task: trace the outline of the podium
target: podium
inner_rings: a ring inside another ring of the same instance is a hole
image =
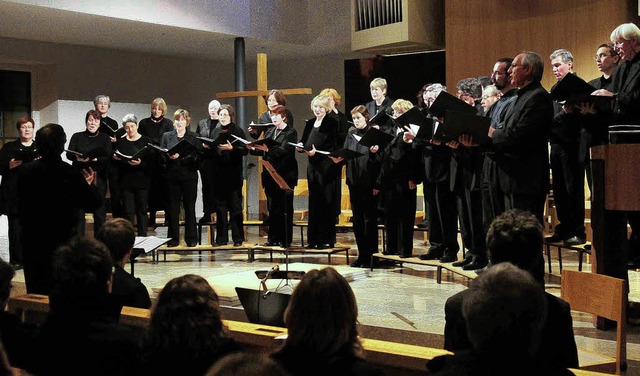
[[[640,193],[638,189],[640,185],[640,144],[611,144],[591,147],[591,165],[593,178],[591,216],[591,222],[593,231],[592,252],[592,272],[627,280],[627,263],[628,255],[627,226],[626,211],[640,211]]]

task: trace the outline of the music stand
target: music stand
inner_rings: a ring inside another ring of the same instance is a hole
[[[279,173],[278,173],[270,162],[263,159],[262,163],[265,168],[281,190],[283,190],[285,194],[285,205],[287,205],[288,200],[286,196],[289,195],[293,195],[294,191],[292,188],[290,188],[286,182]],[[289,255],[288,246],[292,239],[288,239],[288,220],[289,222],[288,213],[288,208],[285,207],[284,214],[284,245],[288,247],[283,247],[285,255],[285,267],[286,271],[285,280],[285,284],[281,287],[287,286],[291,287],[289,284],[289,271],[288,267],[289,261]],[[278,286],[277,291],[281,286]]]

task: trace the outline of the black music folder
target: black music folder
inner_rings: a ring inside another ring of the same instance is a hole
[[[382,126],[386,125],[389,120],[390,119],[391,119],[390,115],[386,112],[388,110],[386,109],[382,109],[376,114],[370,118],[368,123],[371,125],[378,125]]]
[[[196,138],[203,142],[205,144],[215,147],[219,145],[226,144],[227,142],[232,143],[236,142],[236,138],[232,137],[232,133],[228,132],[221,132],[216,139],[212,139],[210,138],[197,136]]]
[[[433,120],[425,117],[418,107],[413,107],[395,119],[395,122],[403,128],[407,127],[407,128],[411,129],[411,133],[417,138],[428,139],[432,139],[433,129]],[[417,125],[418,129],[415,129]]]
[[[341,149],[334,151],[330,152],[329,156],[336,157],[341,157],[346,160],[347,160],[359,157],[364,155],[363,153],[349,149]]]
[[[594,96],[590,94],[597,89],[576,75],[570,73],[565,75],[565,77],[553,86],[550,92],[552,99],[559,102],[563,102],[568,105],[574,105],[584,103],[593,103],[600,107],[609,107],[613,98],[605,96]]]
[[[32,161],[38,157],[38,153],[36,149],[23,149],[21,148],[15,153],[14,158],[17,161],[22,161],[23,163],[27,163]]]
[[[474,143],[478,144],[482,144],[488,141],[488,135],[491,119],[488,117],[472,114],[465,112],[457,112],[447,111],[445,116],[446,122],[439,124],[438,139],[444,142],[458,139],[460,135],[465,134],[471,136]]]
[[[124,160],[130,161],[133,160],[140,159],[147,151],[147,147],[149,146],[144,146],[144,147],[140,149],[135,153],[132,155],[128,155],[123,153],[118,150],[114,152],[117,156]]]
[[[378,145],[381,149],[385,147],[395,138],[394,135],[385,132],[371,126],[367,131],[359,140],[356,138],[358,142],[362,145],[369,147],[376,145]],[[351,136],[356,137],[355,134]]]
[[[436,117],[445,117],[447,111],[460,112],[464,112],[474,114],[478,111],[476,108],[461,100],[445,91],[441,91],[436,98],[432,104],[428,109],[429,112]]]
[[[249,146],[254,145],[265,145],[268,147],[275,147],[280,145],[281,143],[271,138],[265,138],[253,141],[250,141],[235,135],[232,135],[233,138],[238,141],[245,145]]]
[[[274,125],[273,123],[255,123],[251,122],[247,127],[247,128],[250,127],[258,132],[258,133],[265,132],[266,130]]]
[[[105,156],[107,155],[107,151],[103,148],[94,148],[96,149],[92,149],[87,152],[83,153],[81,153],[77,151],[65,149],[65,152],[74,154],[75,155],[79,158],[89,158],[91,159]]]
[[[196,147],[187,140],[183,139],[175,145],[169,149],[163,148],[154,144],[150,143],[147,145],[164,152],[170,155],[179,154],[181,156],[185,156],[190,154],[196,151]]]

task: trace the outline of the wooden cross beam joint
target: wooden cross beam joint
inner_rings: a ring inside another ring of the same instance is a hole
[[[244,91],[224,92],[216,93],[216,98],[219,99],[229,98],[265,96],[268,95],[271,90],[255,90],[251,91]],[[294,88],[292,89],[279,89],[279,91],[286,95],[312,94],[312,88]]]

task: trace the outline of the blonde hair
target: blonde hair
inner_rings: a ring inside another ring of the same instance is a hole
[[[186,120],[187,124],[187,126],[190,124],[191,118],[188,111],[184,109],[180,109],[176,110],[173,117],[174,121],[183,118]]]
[[[373,79],[370,84],[370,88],[379,88],[384,92],[382,93],[386,94],[387,87],[387,83],[386,79],[377,77]]]
[[[319,96],[314,97],[310,105],[311,111],[315,105],[319,105],[325,108],[325,109],[328,113],[331,109],[330,104],[328,97],[321,95],[317,95]]]
[[[337,91],[338,90],[336,90],[332,88],[326,88],[321,91],[319,95],[332,98],[337,106],[338,105],[339,105],[341,101],[341,97]]]
[[[391,106],[394,111],[401,113],[403,113],[414,107],[414,106],[410,101],[402,99],[398,99]]]
[[[151,109],[152,111],[155,107],[159,107],[157,108],[161,109],[163,115],[166,115],[167,109],[167,105],[164,99],[160,97],[156,98],[151,102]]]

